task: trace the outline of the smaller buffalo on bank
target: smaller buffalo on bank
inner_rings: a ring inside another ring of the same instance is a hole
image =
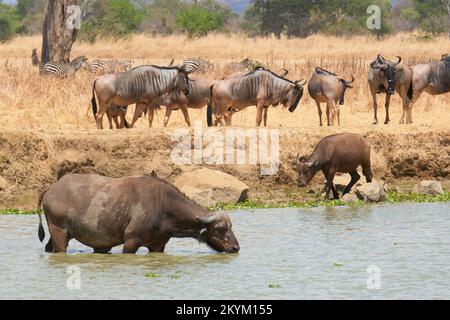
[[[370,144],[363,138],[359,135],[346,133],[342,134],[332,135],[325,138],[320,141],[312,155],[308,157],[297,157],[296,164],[299,175],[298,185],[301,187],[306,187],[318,172],[322,171],[326,179],[326,199],[329,200],[330,191],[332,191],[335,199],[339,199],[339,195],[334,185],[333,181],[336,173],[349,173],[351,176],[351,181],[348,186],[344,189],[343,195],[349,193],[353,187],[361,178],[357,171],[358,166],[362,166],[363,172],[368,183],[372,182],[373,176],[371,168],[370,154],[371,150]]]

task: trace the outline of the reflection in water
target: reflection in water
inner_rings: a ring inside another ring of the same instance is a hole
[[[191,239],[171,239],[164,254],[154,253],[148,254],[144,248],[135,255],[122,255],[120,247],[114,248],[111,254],[103,255],[93,254],[92,250],[75,241],[70,242],[69,254],[47,254],[37,238],[37,216],[0,216],[0,298],[37,299],[291,299],[347,299],[351,298],[370,299],[433,299],[450,297],[450,288],[447,283],[450,273],[449,204],[414,204],[326,208],[237,211],[230,213],[241,250],[238,255],[217,254],[206,246]],[[367,285],[367,269],[372,266],[380,269],[382,282],[380,290],[368,290]],[[68,270],[75,265],[80,270],[81,290],[68,290],[66,283],[69,275]]]

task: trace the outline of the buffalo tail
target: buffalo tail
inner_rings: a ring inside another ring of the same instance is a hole
[[[95,119],[96,119],[97,111],[97,104],[95,94],[95,87],[97,80],[95,80],[93,85],[93,89],[92,90],[93,96],[91,100],[93,114]]]

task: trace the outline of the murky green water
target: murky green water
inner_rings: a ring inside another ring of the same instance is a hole
[[[115,248],[112,255],[93,255],[89,249],[72,240],[69,255],[54,255],[43,253],[44,247],[37,239],[37,216],[0,216],[0,298],[65,299],[314,299],[365,299],[450,298],[450,204],[405,204],[354,208],[259,210],[230,213],[234,223],[234,230],[241,244],[241,252],[237,255],[216,254],[205,246],[188,239],[174,239],[168,244],[166,254],[147,254],[143,249],[139,255],[120,255],[120,248]],[[66,284],[77,285],[66,271],[72,266],[78,267],[81,273],[81,290],[69,290]],[[369,284],[380,284],[380,289],[368,289],[367,282],[370,276],[366,271],[372,265],[381,272]]]

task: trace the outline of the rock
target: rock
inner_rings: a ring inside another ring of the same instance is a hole
[[[7,180],[0,176],[0,191],[4,191],[8,188],[9,184],[7,181]]]
[[[414,187],[414,192],[416,193],[430,195],[439,195],[444,193],[441,182],[437,181],[422,181]]]
[[[341,201],[351,203],[356,202],[360,199],[354,194],[347,193],[349,194],[344,195],[341,200]]]
[[[348,174],[345,175],[335,176],[333,182],[337,190],[342,193],[347,185],[349,184],[351,180],[351,176]]]
[[[223,172],[207,169],[199,169],[191,172],[184,173],[174,181],[174,185],[178,187],[183,192],[191,199],[200,205],[206,207],[211,207],[223,203],[238,203],[246,200],[248,195],[249,187],[239,180],[230,175]]]
[[[385,190],[385,183],[376,181],[375,182],[362,184],[356,187],[356,194],[359,199],[368,202],[380,202],[385,200],[386,199]]]

